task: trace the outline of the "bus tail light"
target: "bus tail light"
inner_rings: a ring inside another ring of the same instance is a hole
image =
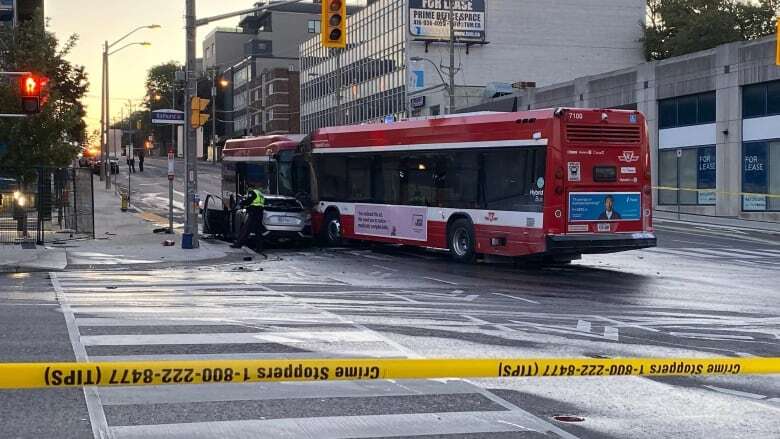
[[[561,194],[562,196],[564,191],[562,186],[556,186],[555,189],[555,193],[560,196]]]
[[[648,195],[652,195],[652,187],[649,185],[645,185],[643,189],[644,194],[650,196]]]
[[[562,180],[564,176],[564,169],[559,167],[555,172],[555,178],[559,180]]]

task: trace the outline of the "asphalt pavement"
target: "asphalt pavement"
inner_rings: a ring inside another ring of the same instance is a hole
[[[658,222],[659,248],[609,255],[587,256],[569,266],[542,267],[501,260],[468,265],[452,264],[445,253],[385,245],[351,245],[338,248],[275,248],[246,262],[127,267],[118,257],[116,266],[0,277],[1,347],[2,361],[85,360],[95,361],[185,359],[385,357],[394,358],[531,357],[780,357],[780,295],[776,286],[780,262],[780,237],[775,233],[666,220]],[[780,381],[776,375],[684,378],[546,378],[233,384],[87,389],[83,392],[28,391],[0,392],[3,437],[190,438],[302,438],[389,437],[444,438],[733,438],[776,438],[780,427]],[[161,193],[167,197],[165,167],[147,163],[148,171],[138,178],[138,204],[153,210]],[[201,190],[217,190],[219,168],[204,166]],[[556,415],[577,415],[583,422],[560,422]]]

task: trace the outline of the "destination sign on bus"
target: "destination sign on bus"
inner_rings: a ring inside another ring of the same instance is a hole
[[[409,22],[411,35],[417,39],[424,40],[450,40],[450,5],[448,0],[409,0]],[[456,41],[473,42],[484,42],[486,38],[486,0],[452,0],[454,12],[454,31]]]

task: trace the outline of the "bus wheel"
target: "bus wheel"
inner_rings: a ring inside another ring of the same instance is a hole
[[[476,259],[475,244],[475,235],[472,224],[467,219],[459,219],[454,222],[449,229],[448,238],[449,249],[452,257],[455,261],[465,263],[472,263]]]
[[[341,231],[340,216],[334,212],[329,212],[325,218],[322,236],[324,243],[329,246],[335,246],[340,245],[342,236]]]

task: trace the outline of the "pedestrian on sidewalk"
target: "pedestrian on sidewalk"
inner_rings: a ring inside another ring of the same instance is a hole
[[[139,165],[139,172],[143,173],[144,171],[144,162],[146,153],[145,148],[145,147],[140,149],[138,153]]]
[[[133,151],[128,157],[127,162],[129,170],[129,173],[135,173],[135,152]]]
[[[237,239],[231,248],[241,248],[246,245],[252,232],[256,233],[257,239],[258,252],[262,252],[264,245],[262,236],[263,224],[263,212],[265,204],[265,198],[261,191],[257,189],[250,189],[246,196],[239,203],[240,207],[245,208],[247,212],[247,219],[243,222]]]

